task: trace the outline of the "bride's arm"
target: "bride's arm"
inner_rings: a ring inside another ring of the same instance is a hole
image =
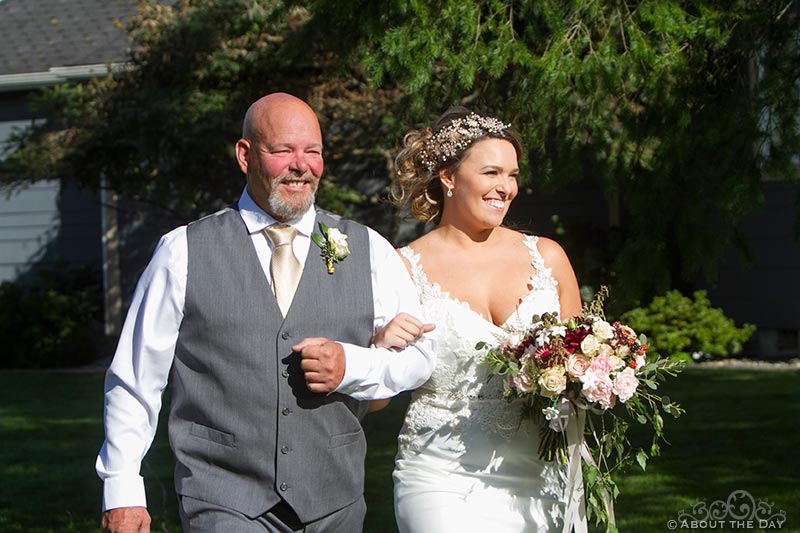
[[[419,338],[423,334],[431,331],[435,328],[434,324],[426,324],[414,317],[406,313],[401,312],[392,319],[389,323],[382,327],[377,329],[372,338],[371,343],[375,346],[381,348],[395,348],[402,349]]]
[[[435,325],[431,323],[426,324],[414,317],[406,313],[401,312],[386,324],[381,327],[376,329],[371,340],[371,344],[381,348],[393,348],[402,349],[419,338],[422,334],[435,330]],[[410,276],[413,278],[409,261],[398,251],[397,252]]]
[[[558,290],[560,305],[560,315],[563,320],[579,315],[582,309],[580,293],[576,277],[568,257],[560,245],[551,239],[540,237],[538,245],[546,266],[552,269],[552,275],[558,283]]]
[[[436,327],[432,324],[424,324],[414,317],[405,313],[400,313],[387,324],[375,331],[371,340],[371,344],[378,347],[389,348],[398,348],[402,349],[425,333],[432,331]],[[384,399],[382,400],[370,400],[368,410],[369,413],[383,409],[389,404],[391,399]],[[399,254],[403,262],[410,275],[410,266],[407,260]]]
[[[434,324],[425,324],[414,317],[406,313],[400,313],[387,324],[383,327],[376,330],[370,343],[377,347],[388,348],[396,348],[400,349],[404,348],[424,334],[431,331],[435,328]],[[368,407],[369,413],[383,409],[389,404],[390,399],[384,399],[382,400],[371,400]]]

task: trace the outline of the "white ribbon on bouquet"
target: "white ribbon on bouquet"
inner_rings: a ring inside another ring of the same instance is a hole
[[[565,512],[565,518],[562,533],[588,533],[588,528],[585,505],[584,486],[582,472],[582,460],[591,466],[596,466],[584,438],[584,431],[586,420],[586,408],[578,407],[569,399],[563,398],[558,406],[559,415],[549,422],[550,428],[555,431],[566,433],[568,462],[567,504]],[[613,498],[606,490],[604,497],[609,523],[615,524]]]

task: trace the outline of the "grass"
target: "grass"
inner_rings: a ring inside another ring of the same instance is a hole
[[[663,388],[671,396],[679,400],[688,412],[678,420],[666,420],[671,445],[649,464],[646,472],[631,469],[619,482],[621,494],[617,502],[618,527],[623,532],[669,531],[666,524],[698,501],[727,500],[736,490],[745,490],[757,500],[769,500],[774,512],[784,510],[787,519],[780,531],[800,531],[800,435],[795,427],[800,417],[800,370],[778,372],[723,369],[691,369]],[[0,371],[0,532],[98,532],[101,485],[94,473],[94,459],[102,439],[102,376],[90,374]],[[391,469],[396,448],[395,439],[408,398],[403,395],[380,413],[369,415],[365,421],[368,443],[366,495],[369,509],[365,526],[365,533],[395,532],[392,506]],[[162,427],[144,465],[150,510],[154,520],[153,531],[180,531],[171,479],[173,465]],[[713,531],[743,531],[728,526],[715,527]]]

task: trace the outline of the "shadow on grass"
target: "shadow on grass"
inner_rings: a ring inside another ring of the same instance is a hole
[[[618,480],[621,492],[617,505],[618,526],[623,533],[669,531],[666,523],[698,501],[726,500],[735,490],[746,490],[756,499],[769,500],[774,510],[784,510],[788,519],[780,531],[800,531],[800,462],[796,458],[800,437],[795,425],[800,418],[799,371],[780,372],[693,368],[661,388],[688,410],[680,419],[666,418],[666,433],[672,445],[663,448],[661,457],[653,459],[644,473],[635,467]],[[0,373],[0,532],[76,532],[99,531],[101,485],[94,472],[94,460],[102,440],[102,375],[7,371]],[[369,446],[365,492],[369,509],[365,525],[365,533],[395,532],[391,474],[396,447],[396,438],[408,400],[407,393],[394,400],[386,410],[366,416],[364,424]],[[143,467],[154,531],[180,532],[172,480],[172,458],[162,426]],[[716,527],[714,531],[743,531]]]
[[[666,418],[666,430],[670,445],[662,449],[662,455],[652,460],[645,472],[633,467],[619,482],[621,493],[617,503],[620,531],[668,531],[667,523],[699,501],[709,504],[718,500],[725,502],[736,490],[745,490],[757,500],[770,500],[773,511],[784,510],[788,518],[781,531],[800,531],[800,463],[796,458],[800,439],[792,421],[800,419],[800,401],[797,383],[800,371],[782,372],[691,369],[677,379],[664,385],[661,390],[680,402],[687,412],[678,419]],[[725,527],[715,527],[715,531],[742,531],[731,520],[734,513],[726,512]]]

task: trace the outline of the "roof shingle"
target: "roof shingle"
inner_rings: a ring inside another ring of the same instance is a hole
[[[3,43],[0,47],[0,75],[45,72],[54,67],[89,65],[126,60],[129,43],[124,21],[136,11],[136,0],[0,0],[0,33]]]

